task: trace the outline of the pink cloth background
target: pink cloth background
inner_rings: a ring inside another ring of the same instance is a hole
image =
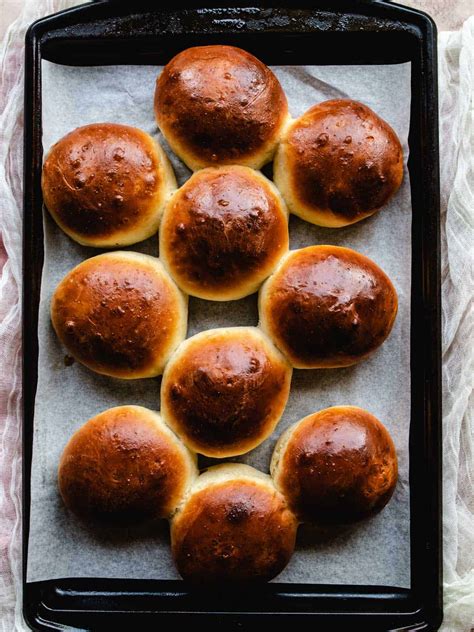
[[[473,464],[474,426],[472,400],[474,367],[474,347],[472,341],[474,325],[474,310],[472,305],[473,279],[474,208],[472,143],[474,134],[471,107],[474,82],[473,57],[474,21],[472,17],[458,33],[441,33],[439,44],[440,76],[440,121],[442,200],[442,282],[443,304],[444,484],[445,621],[443,632],[469,632],[474,621],[474,523]],[[23,45],[26,29],[35,19],[75,4],[67,0],[25,0],[20,16],[8,31],[0,53],[0,386],[0,632],[13,632],[27,629],[21,617],[21,313],[20,309],[23,130]]]
[[[0,129],[1,162],[0,167],[0,207],[2,231],[0,237],[0,543],[0,620],[2,632],[11,632],[15,630],[20,608],[18,593],[21,577],[21,497],[19,493],[21,480],[21,317],[19,304],[21,264],[21,234],[19,228],[22,188],[22,166],[21,147],[23,131],[21,110],[8,117],[8,125],[4,116],[10,108],[9,95],[17,89],[22,76],[23,45],[19,42],[11,46],[9,56],[1,55],[1,74],[0,113],[1,120]]]

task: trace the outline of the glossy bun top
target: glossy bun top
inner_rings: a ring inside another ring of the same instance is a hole
[[[198,478],[186,500],[175,515],[171,527],[172,552],[177,568],[183,578],[194,583],[239,582],[268,581],[281,572],[288,562],[294,550],[297,523],[284,498],[273,486],[270,477],[246,465],[229,463],[211,468]]]
[[[282,355],[259,329],[254,327],[232,327],[205,331],[185,341],[172,356],[165,370],[162,382],[161,403],[163,417],[183,441],[198,453],[220,458],[242,454],[254,448],[270,435],[283,413],[289,394],[292,370],[290,366]]]
[[[187,300],[166,272],[157,258],[134,252],[118,251],[104,254],[85,260],[68,273],[55,290],[51,305],[51,317],[54,328],[60,340],[75,358],[92,370],[106,375],[130,379],[155,376],[161,373],[168,357],[185,336],[187,327]]]
[[[120,406],[105,411],[91,419],[74,433],[63,452],[59,466],[58,479],[60,492],[67,507],[84,520],[113,524],[132,524],[152,519],[168,517],[173,513],[197,475],[195,458],[163,422],[157,413],[139,406]]]
[[[359,362],[378,348],[390,333],[397,311],[397,294],[389,278],[372,260],[349,248],[323,245],[309,247],[289,252],[273,275],[262,286],[259,299],[259,312],[262,326],[296,368],[332,368],[348,366]]]
[[[160,229],[160,257],[170,273],[182,289],[191,295],[210,300],[234,300],[255,292],[264,280],[273,271],[282,255],[288,250],[288,218],[285,204],[273,184],[260,173],[249,168],[240,166],[227,166],[199,170],[171,198],[164,213]]]
[[[395,446],[387,430],[378,419],[363,409],[352,406],[338,406],[322,410],[306,417],[290,428],[283,434],[276,446],[271,465],[272,475],[276,485],[285,496],[289,504],[301,520],[323,524],[332,523],[350,523],[370,516],[380,511],[390,500],[397,482],[398,470]]]
[[[176,187],[174,174],[166,156],[156,141],[142,130],[130,126],[108,123],[96,123],[77,128],[65,136],[52,146],[45,159],[42,176],[42,188],[45,205],[59,226],[72,238],[81,244],[96,247],[112,247],[128,245],[146,239],[157,231],[161,214],[165,203]]]
[[[189,48],[176,55],[165,67],[157,81],[155,96],[155,112],[160,128],[174,152],[192,169],[221,164],[241,164],[256,168],[260,167],[271,159],[288,117],[287,100],[278,80],[270,69],[248,52],[232,46],[213,45]]]
[[[309,222],[323,226],[339,227],[354,223],[369,216],[382,207],[399,188],[403,177],[403,156],[401,144],[394,130],[368,107],[361,103],[347,99],[339,99],[324,102],[314,106],[289,126],[275,158],[274,171],[274,180],[292,212]]]

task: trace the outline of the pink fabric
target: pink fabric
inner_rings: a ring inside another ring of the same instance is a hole
[[[3,242],[3,240],[0,234],[0,275],[2,271],[4,263],[6,262],[7,256]],[[0,403],[0,411],[1,409],[1,401]]]
[[[21,358],[20,315],[21,235],[18,227],[21,205],[22,153],[19,149],[22,142],[22,115],[17,112],[17,117],[10,118],[7,111],[11,106],[11,101],[7,98],[11,90],[15,90],[22,71],[22,47],[19,43],[3,56],[1,69],[2,91],[0,98],[0,140],[1,152],[0,175],[0,211],[2,215],[2,228],[0,256],[0,443],[0,621],[4,632],[15,630],[15,611],[19,611],[18,587],[21,580],[21,498],[19,494],[21,473],[21,393]]]

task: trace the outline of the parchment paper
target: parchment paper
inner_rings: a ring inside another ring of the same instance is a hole
[[[296,551],[289,565],[275,581],[280,582],[364,584],[409,587],[410,550],[409,537],[408,439],[410,416],[410,364],[411,200],[407,171],[400,191],[380,213],[356,225],[336,230],[315,227],[292,216],[290,220],[291,248],[326,243],[351,247],[374,259],[390,275],[399,295],[399,313],[390,337],[371,359],[348,369],[294,371],[291,394],[286,411],[273,436],[250,454],[238,459],[266,471],[276,439],[287,426],[310,413],[331,405],[352,404],[368,409],[386,425],[394,438],[399,458],[399,482],[393,498],[384,511],[372,519],[349,528],[320,531],[307,526],[300,528]],[[159,410],[159,379],[124,381],[96,375],[77,363],[66,367],[65,352],[55,336],[49,320],[49,301],[56,285],[75,264],[101,251],[80,246],[64,235],[45,212],[45,253],[39,319],[39,359],[31,485],[31,509],[27,581],[72,577],[145,578],[170,579],[179,578],[171,560],[167,524],[132,530],[97,529],[87,528],[65,510],[57,491],[56,472],[60,455],[70,435],[88,419],[108,407],[123,404],[138,404]],[[121,66],[83,68],[62,66],[43,61],[43,144],[46,152],[50,145],[75,127],[89,123],[109,121],[137,126],[161,139],[153,116],[153,90],[159,67]],[[316,102],[346,96],[365,102],[394,127],[402,142],[407,160],[410,101],[410,64],[371,66],[274,67],[286,92],[293,117],[299,115]],[[255,295],[236,302],[218,303],[190,299],[188,336],[215,326],[256,325],[258,319]],[[158,246],[156,237],[129,249],[156,255]],[[190,174],[163,143],[172,160],[181,184]],[[199,461],[206,466],[210,459]]]

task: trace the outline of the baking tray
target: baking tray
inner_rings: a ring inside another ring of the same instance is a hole
[[[259,2],[172,1],[169,7],[157,7],[154,2],[135,2],[104,1],[83,5],[40,20],[31,26],[26,36],[25,89],[23,349],[24,356],[23,491],[23,612],[28,625],[35,630],[148,630],[158,625],[199,624],[214,628],[250,630],[262,625],[297,624],[302,631],[319,625],[321,630],[354,630],[368,632],[395,630],[437,630],[442,619],[441,566],[441,411],[439,177],[436,30],[431,18],[420,12],[380,0]],[[411,358],[410,493],[411,589],[374,586],[293,584],[268,584],[251,590],[218,588],[207,591],[188,587],[183,581],[71,579],[26,583],[27,548],[29,525],[31,456],[38,355],[37,329],[43,250],[42,201],[40,182],[42,160],[41,97],[41,59],[69,65],[164,64],[176,53],[190,46],[215,43],[237,45],[251,52],[269,65],[298,64],[375,64],[412,62],[412,89],[409,163],[413,214],[412,231]]]

